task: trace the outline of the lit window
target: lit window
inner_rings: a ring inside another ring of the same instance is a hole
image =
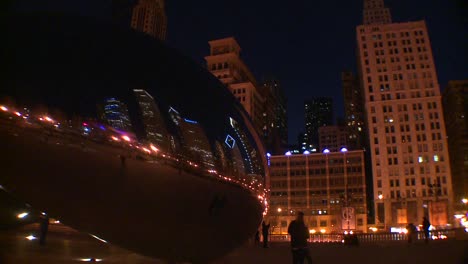
[[[433,159],[434,159],[435,162],[438,162],[439,160],[439,156],[438,155],[434,155]]]
[[[421,163],[423,162],[423,157],[421,156],[418,157],[418,162]]]

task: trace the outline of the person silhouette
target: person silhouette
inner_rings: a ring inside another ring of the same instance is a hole
[[[268,248],[269,246],[268,247],[269,232],[270,224],[267,225],[264,220],[262,223],[262,228],[263,242],[263,246],[264,248]]]
[[[255,236],[255,245],[259,245],[260,243],[260,233],[258,229],[257,230]]]
[[[413,223],[409,223],[407,227],[407,231],[408,231],[407,235],[408,243],[412,243],[417,231],[416,227]]]
[[[427,218],[428,217],[423,217],[423,220],[422,225],[424,233],[425,239],[425,243],[429,243],[428,242],[430,238],[430,231],[429,231],[431,224]]]
[[[308,249],[308,244],[307,240],[309,239],[309,232],[307,227],[304,222],[304,213],[299,211],[297,214],[296,219],[291,222],[288,227],[288,232],[291,238],[291,244],[292,256],[293,264],[303,264],[306,258],[308,263],[312,263],[310,255]]]
[[[49,218],[47,215],[42,214],[40,218],[40,237],[39,241],[40,245],[45,245],[47,233],[48,232]]]

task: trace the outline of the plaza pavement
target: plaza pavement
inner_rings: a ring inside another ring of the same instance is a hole
[[[91,258],[100,259],[104,263],[166,264],[166,262],[145,257],[113,245],[101,242],[87,235],[61,225],[51,225],[46,246],[40,246],[37,240],[27,240],[26,236],[37,233],[37,225],[30,225],[19,229],[6,231],[0,231],[0,263],[4,264],[43,263],[52,264],[85,263],[84,260]],[[362,245],[358,247],[350,247],[339,244],[312,244],[310,250],[315,264],[341,263],[346,264],[355,263],[364,264],[368,263],[377,264],[395,263],[402,264],[468,264],[468,240],[446,240],[444,241],[432,241],[427,245],[421,242],[409,245],[405,242],[382,243]],[[248,243],[242,247],[235,250],[211,264],[274,264],[291,263],[291,257],[288,243],[275,242],[270,244],[270,248],[265,248]]]

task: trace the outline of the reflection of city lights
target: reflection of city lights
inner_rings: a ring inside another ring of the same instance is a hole
[[[150,148],[155,152],[159,151],[160,150],[153,145],[150,145]]]
[[[114,136],[111,136],[112,140],[116,141],[120,141],[120,139]]]
[[[96,236],[92,234],[90,234],[92,237],[102,242],[107,243],[109,243],[107,241]]]
[[[15,114],[16,115],[19,117],[23,115],[22,114],[16,111]]]
[[[2,105],[1,104],[0,109],[3,111],[8,111],[8,108]]]
[[[30,235],[25,238],[31,241],[32,240],[38,239],[34,236],[34,235]]]
[[[80,260],[78,261],[87,262],[100,262],[103,260],[98,258],[97,259],[95,258],[81,258],[77,260]]]
[[[150,153],[152,152],[148,149],[143,147],[143,149],[142,147],[143,151],[148,152],[146,153]]]
[[[123,134],[122,139],[123,139],[128,142],[132,141],[131,140],[128,136],[124,135]]]
[[[25,218],[29,213],[28,212],[24,212],[17,215],[18,220],[19,219]]]

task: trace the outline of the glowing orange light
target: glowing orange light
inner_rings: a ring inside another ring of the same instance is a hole
[[[0,109],[3,111],[8,111],[8,108],[2,105],[1,104]]]
[[[114,136],[111,136],[112,140],[116,141],[120,141],[120,139]]]
[[[20,116],[18,117],[22,116],[22,114],[18,112],[15,112],[15,115]]]
[[[159,151],[160,150],[153,145],[150,145],[150,148],[155,152]]]
[[[143,151],[148,152],[146,153],[150,153],[152,152],[148,149],[143,147],[143,149],[142,147]]]
[[[122,139],[123,139],[128,142],[132,141],[131,140],[128,136],[124,135],[123,137],[122,135]]]

